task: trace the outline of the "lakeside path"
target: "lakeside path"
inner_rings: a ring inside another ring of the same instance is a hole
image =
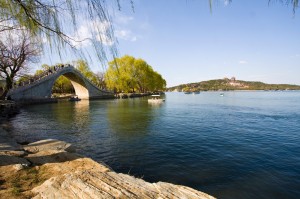
[[[62,141],[50,139],[36,142],[25,145],[21,145],[17,144],[7,131],[0,126],[0,198],[33,198],[37,199],[44,198],[68,198],[72,199],[81,198],[172,198],[215,199],[212,196],[185,186],[162,182],[152,183],[147,182],[129,175],[115,172],[105,164],[96,162],[91,159],[75,153],[75,148],[70,144]]]

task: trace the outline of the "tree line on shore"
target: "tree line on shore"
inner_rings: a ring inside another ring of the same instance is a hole
[[[286,84],[267,84],[262,82],[254,81],[247,81],[239,80],[224,78],[225,79],[220,79],[204,81],[195,83],[182,84],[174,87],[167,88],[168,91],[180,91],[184,92],[205,91],[216,91],[221,90],[225,91],[234,90],[300,90],[300,86],[296,85]]]
[[[88,79],[100,89],[105,90],[110,90],[118,93],[123,92],[130,93],[134,93],[136,92],[141,93],[159,91],[163,91],[166,86],[166,82],[158,72],[154,71],[152,67],[145,61],[141,59],[135,59],[134,57],[126,55],[126,56],[112,60],[109,64],[109,69],[105,72],[98,72],[96,73],[91,70],[87,62],[83,60],[78,60],[73,62],[72,65],[84,75]],[[14,84],[20,86],[24,85],[33,80],[41,78],[45,74],[51,73],[55,71],[64,66],[62,63],[51,66],[44,64],[33,74],[26,74],[20,77]],[[69,93],[75,93],[74,89],[70,80],[66,77],[62,75],[55,82],[52,89],[52,93],[64,94]]]

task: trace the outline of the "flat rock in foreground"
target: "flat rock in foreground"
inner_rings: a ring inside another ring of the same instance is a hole
[[[36,199],[47,198],[68,198],[72,199],[87,198],[155,198],[170,198],[179,199],[183,198],[204,199],[212,199],[214,198],[206,194],[184,186],[175,185],[168,183],[161,182],[155,183],[148,183],[141,179],[138,179],[128,175],[122,174],[118,174],[114,172],[79,171],[51,178],[38,187],[34,188],[32,191],[37,194],[34,198]]]

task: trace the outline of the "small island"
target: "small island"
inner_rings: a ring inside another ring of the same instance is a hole
[[[226,78],[220,79],[210,80],[193,83],[182,84],[177,86],[167,88],[167,91],[172,92],[172,91],[187,92],[208,91],[224,91],[245,90],[262,90],[269,91],[274,90],[272,91],[287,90],[300,90],[300,86],[298,85],[284,84],[269,84],[257,81],[250,81],[238,80],[234,77],[230,78],[224,77]]]

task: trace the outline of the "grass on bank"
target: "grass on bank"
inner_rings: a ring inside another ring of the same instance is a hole
[[[1,179],[0,190],[0,194],[1,198],[14,198],[18,199],[20,198],[25,199],[34,197],[33,196],[33,195],[30,190],[31,190],[35,187],[41,185],[47,178],[43,177],[45,176],[43,169],[38,167],[31,167],[20,170],[14,173],[11,173],[5,176],[4,175],[4,179]]]

